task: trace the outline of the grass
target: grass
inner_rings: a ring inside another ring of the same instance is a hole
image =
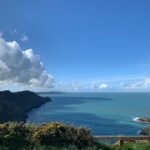
[[[123,145],[125,146],[119,147],[119,146],[113,149],[116,150],[150,150],[150,143],[142,143],[144,144],[138,143],[129,143],[127,144]]]

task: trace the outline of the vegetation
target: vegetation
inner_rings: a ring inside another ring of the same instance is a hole
[[[33,109],[34,108],[38,107],[45,103],[45,102],[50,101],[50,98],[46,97],[43,97],[39,96],[33,92],[27,91],[17,92],[13,93],[9,91],[0,91],[0,122],[15,121],[25,121],[25,120],[27,117],[27,112]]]
[[[140,131],[141,136],[142,135],[145,135],[150,136],[150,126],[148,126],[146,127]]]
[[[150,150],[150,143],[129,143],[127,144],[123,145],[125,146],[119,147],[119,146],[113,149],[116,150]]]
[[[91,135],[90,130],[84,127],[80,127],[78,128],[72,125],[62,123],[54,122],[47,123],[39,125],[13,122],[8,122],[6,123],[0,124],[0,150],[150,150],[150,142],[146,141],[142,141],[142,143],[138,143],[134,142],[125,143],[123,146],[119,146],[117,143],[114,145],[105,145],[95,140],[93,136]]]
[[[37,126],[33,124],[28,124],[12,122],[8,122],[6,123],[0,124],[0,149],[3,150],[32,150],[30,149],[37,150],[88,150],[112,150],[109,147],[95,141],[93,137],[90,133],[90,130],[86,128],[82,127],[77,128],[71,125],[62,123],[54,122],[44,124]]]

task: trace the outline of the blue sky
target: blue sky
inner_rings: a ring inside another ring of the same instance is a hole
[[[150,0],[141,1],[143,0],[62,0],[41,0],[37,1],[21,0],[0,0],[0,30],[3,38],[7,41],[17,41],[22,49],[27,49],[32,48],[34,53],[40,55],[42,61],[45,67],[46,71],[50,73],[55,79],[55,89],[68,88],[68,86],[75,86],[75,89],[83,88],[85,90],[91,90],[91,84],[94,90],[100,90],[102,85],[107,84],[108,90],[120,89],[121,85],[129,90],[133,89],[132,86],[138,87],[138,90],[149,90],[150,58]],[[145,82],[149,85],[145,87]],[[106,91],[106,86],[103,87]]]

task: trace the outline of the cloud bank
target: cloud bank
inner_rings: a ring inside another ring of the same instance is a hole
[[[138,81],[130,83],[121,83],[120,85],[122,89],[132,90],[143,89],[150,89],[150,77],[146,77],[144,80],[140,81]]]
[[[17,83],[25,85],[27,85],[30,87],[50,88],[53,87],[54,82],[54,78],[52,75],[48,74],[44,68],[44,66],[40,59],[40,56],[35,54],[34,54],[32,49],[22,50],[19,45],[16,41],[8,42],[6,42],[1,36],[0,39],[0,81],[1,85],[3,82],[4,84],[8,83],[12,83],[16,84]]]
[[[93,81],[92,83],[91,81],[91,89],[108,89],[109,87],[109,85],[105,83],[101,83]]]

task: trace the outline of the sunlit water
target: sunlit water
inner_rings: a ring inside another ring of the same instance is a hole
[[[34,122],[38,124],[40,123],[52,121],[62,121],[66,123],[70,123],[79,126],[85,126],[92,129],[92,133],[96,135],[136,135],[144,127],[149,124],[146,124],[134,121],[135,117],[142,116],[150,117],[150,93],[70,93],[48,94],[42,93],[41,96],[48,96],[53,100],[45,104],[39,108],[35,109],[30,112],[28,117],[27,122]]]

